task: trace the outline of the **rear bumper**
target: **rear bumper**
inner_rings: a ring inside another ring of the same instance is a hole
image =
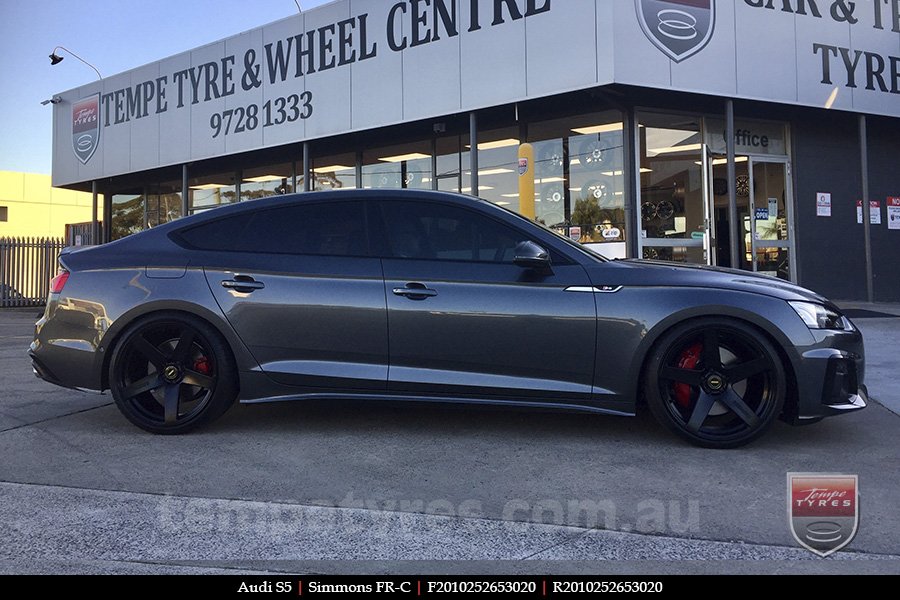
[[[39,378],[53,384],[72,389],[99,391],[101,387],[98,364],[101,358],[97,348],[96,332],[88,328],[78,326],[60,319],[49,320],[45,314],[35,325],[35,336],[28,351],[34,373]]]

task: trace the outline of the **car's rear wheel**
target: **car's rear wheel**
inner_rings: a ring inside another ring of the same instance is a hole
[[[236,369],[229,348],[218,332],[202,320],[186,315],[161,313],[141,320],[129,327],[115,347],[110,361],[109,380],[111,392],[120,411],[135,425],[152,433],[170,434],[185,433],[222,415],[235,401],[237,390]]]
[[[705,318],[676,326],[658,341],[645,370],[644,392],[651,412],[664,426],[697,445],[714,448],[730,448],[746,444],[763,434],[782,410],[786,391],[786,375],[778,353],[770,341],[753,327],[735,320],[722,318]]]

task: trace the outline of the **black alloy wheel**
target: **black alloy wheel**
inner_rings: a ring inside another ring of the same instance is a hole
[[[707,318],[685,323],[666,333],[657,343],[648,363],[644,385],[645,394],[650,410],[663,425],[696,445],[714,448],[730,448],[744,445],[763,434],[782,411],[786,390],[786,375],[778,353],[770,341],[754,328],[739,321],[722,318]]]
[[[230,351],[218,332],[201,320],[182,314],[158,314],[141,320],[129,327],[115,347],[110,363],[109,376],[110,389],[120,411],[135,425],[150,432],[168,434],[185,433],[220,416],[233,404],[237,391],[236,369]]]

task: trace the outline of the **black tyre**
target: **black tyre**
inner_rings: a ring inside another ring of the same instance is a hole
[[[645,369],[644,391],[650,410],[661,424],[696,445],[713,448],[731,448],[747,444],[764,433],[783,409],[786,390],[786,374],[777,351],[763,335],[749,325],[727,318],[704,318],[682,324],[669,331],[658,341]]]
[[[236,369],[230,350],[220,334],[204,321],[187,315],[172,313],[161,313],[137,321],[127,329],[113,350],[109,368],[109,385],[116,404],[125,417],[140,428],[159,434],[176,434],[185,433],[218,418],[234,403],[238,388]]]

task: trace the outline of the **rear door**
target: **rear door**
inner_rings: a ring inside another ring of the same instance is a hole
[[[591,286],[584,268],[557,255],[551,272],[541,273],[513,264],[516,243],[529,239],[526,233],[475,209],[441,202],[391,200],[379,202],[385,237],[383,263],[389,322],[390,369],[388,386],[391,392],[590,404],[594,368],[596,317],[593,294],[566,289]]]
[[[208,286],[233,327],[267,374],[280,383],[301,386],[309,391],[333,389],[350,390],[385,390],[387,375],[387,333],[386,308],[380,259],[369,257],[364,202],[357,200],[336,200],[316,203],[301,202],[224,219],[187,230],[180,235],[187,244],[202,251]]]

